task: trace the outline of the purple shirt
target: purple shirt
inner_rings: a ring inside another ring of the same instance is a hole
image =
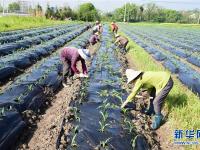
[[[89,40],[90,43],[94,44],[98,42],[99,40],[98,35],[95,35],[95,34],[91,36]]]
[[[81,61],[82,64],[82,68],[83,74],[87,74],[87,69],[86,64],[84,59],[79,55],[78,50],[77,48],[69,47],[65,47],[61,52],[60,56],[62,61],[67,61],[68,63],[71,67],[70,67],[73,72],[78,74],[81,72],[77,69],[76,65],[78,61]]]

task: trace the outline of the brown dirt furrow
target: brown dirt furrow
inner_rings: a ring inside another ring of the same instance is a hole
[[[53,100],[52,105],[45,113],[42,117],[42,119],[38,122],[36,131],[34,132],[33,136],[28,143],[28,149],[33,150],[47,150],[45,149],[51,150],[55,150],[56,148],[56,141],[60,132],[61,128],[61,125],[65,112],[67,113],[67,108],[71,99],[73,98],[74,94],[74,92],[78,92],[80,84],[80,80],[76,80],[70,87],[64,88],[57,94],[55,99]]]
[[[64,118],[66,116],[69,114],[69,103],[73,100],[75,100],[78,95],[81,86],[81,82],[79,79],[75,79],[72,84],[67,87],[68,88],[63,88],[56,94],[51,103],[51,105],[41,117],[40,115],[40,120],[36,123],[36,127],[32,129],[32,135],[30,134],[27,141],[26,144],[21,144],[19,149],[38,150],[55,150],[56,148],[56,143],[60,133],[61,129],[61,125]],[[95,51],[99,48],[99,44],[95,44],[97,45],[91,46],[89,47],[91,54],[94,55]],[[68,124],[68,125],[65,129],[65,134],[70,128],[70,124]],[[87,63],[88,69],[90,65],[90,63],[91,62]],[[80,69],[80,64],[78,64],[78,68]]]

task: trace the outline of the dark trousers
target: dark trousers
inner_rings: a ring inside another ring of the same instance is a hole
[[[127,52],[126,47],[128,43],[128,42],[125,43],[120,45],[119,47],[121,50],[121,52],[125,54]]]
[[[63,79],[62,79],[64,83],[67,81],[67,77],[71,78],[74,74],[74,73],[71,69],[71,62],[66,60],[67,61],[63,61]]]
[[[156,115],[157,114],[161,114],[161,108],[165,100],[165,99],[169,93],[173,86],[173,81],[171,77],[170,78],[168,82],[164,88],[159,92],[157,96],[156,95],[156,90],[154,87],[151,91],[150,96],[154,98],[150,100],[150,104],[149,109],[150,111],[154,111]]]

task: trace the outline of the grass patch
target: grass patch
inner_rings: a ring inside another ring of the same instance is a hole
[[[179,129],[186,130],[193,129],[195,130],[200,128],[200,98],[183,85],[173,74],[174,86],[167,98],[165,102],[164,110],[169,113],[168,114],[168,121],[170,125],[170,127],[169,127],[171,131],[167,131],[168,133],[172,133],[169,140],[173,140],[173,133],[175,129]],[[160,63],[155,61],[144,49],[137,45],[134,41],[129,38],[129,45],[128,43],[129,50],[128,54],[130,54],[133,62],[138,70],[150,71],[167,71]],[[198,149],[197,147],[193,146],[187,146],[184,148],[189,149]],[[124,35],[126,34],[122,33],[120,34]],[[195,137],[194,140],[196,140]]]
[[[43,17],[33,17],[11,16],[3,16],[5,17],[0,17],[0,32],[5,31],[15,30],[20,29],[24,29],[36,27],[49,26],[53,25],[62,24],[70,23],[73,21],[62,21],[50,20]]]

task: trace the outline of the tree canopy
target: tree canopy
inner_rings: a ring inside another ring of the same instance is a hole
[[[84,21],[94,21],[99,19],[99,15],[97,10],[93,4],[91,3],[85,3],[81,5],[80,6],[78,10],[78,19]]]
[[[20,10],[20,6],[18,2],[12,2],[14,3],[10,3],[8,6],[9,13],[10,12],[15,12]]]

